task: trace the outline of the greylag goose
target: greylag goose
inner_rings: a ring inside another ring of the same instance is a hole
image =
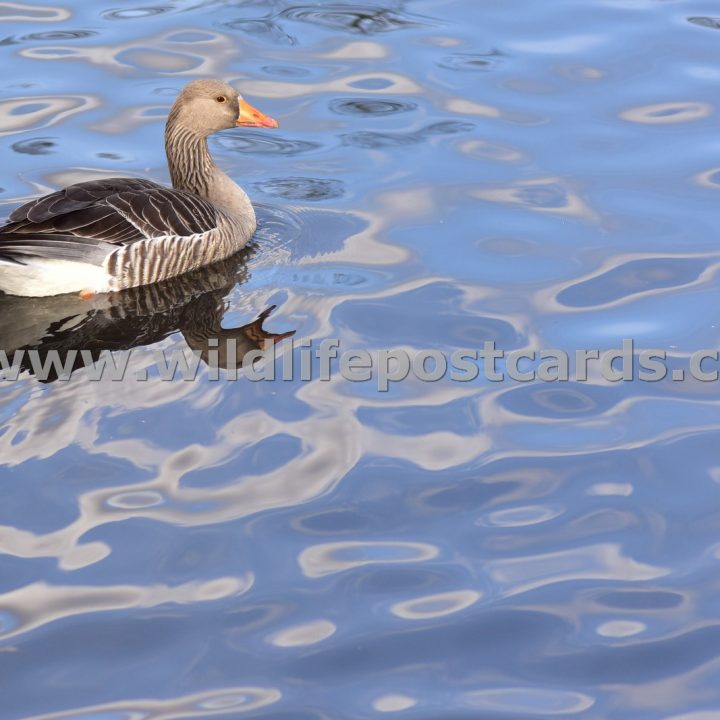
[[[158,282],[227,258],[243,248],[256,230],[255,213],[246,193],[215,165],[207,147],[209,134],[238,126],[276,128],[279,123],[248,104],[232,86],[216,80],[196,80],[186,85],[171,108],[165,128],[165,147],[173,189],[143,179],[115,178],[78,183],[23,205],[10,214],[7,225],[0,227],[0,290],[7,294],[34,297],[74,293],[89,296]]]

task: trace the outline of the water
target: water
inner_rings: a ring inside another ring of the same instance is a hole
[[[477,0],[241,1],[30,4],[0,2],[0,203],[4,214],[28,197],[71,182],[112,174],[167,179],[161,139],[163,117],[178,88],[195,76],[231,79],[255,105],[281,121],[280,131],[224,132],[210,143],[220,163],[245,185],[258,207],[260,229],[253,249],[218,268],[121,298],[0,299],[2,347],[109,349],[130,360],[126,382],[92,382],[81,368],[68,381],[40,382],[29,372],[0,386],[0,718],[261,718],[561,718],[706,720],[720,716],[718,590],[720,469],[717,383],[663,382],[472,383],[407,381],[380,395],[372,383],[212,380],[213,369],[203,362],[196,382],[163,382],[152,369],[152,350],[200,349],[219,326],[251,350],[276,334],[304,341],[338,337],[344,348],[459,350],[494,340],[501,349],[616,348],[631,337],[639,348],[666,348],[673,368],[684,367],[691,351],[718,346],[717,295],[720,146],[716,100],[720,78],[720,14],[710,0],[556,0],[552,3]]]

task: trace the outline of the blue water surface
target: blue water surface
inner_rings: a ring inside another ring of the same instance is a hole
[[[168,182],[162,139],[163,119],[178,90],[190,79],[213,76],[233,82],[253,104],[280,120],[280,130],[225,131],[210,140],[217,162],[245,187],[257,206],[260,225],[255,244],[245,255],[195,278],[114,300],[0,298],[0,345],[6,349],[73,344],[130,358],[125,381],[93,381],[82,367],[66,381],[40,382],[31,371],[0,385],[0,719],[5,720],[173,720],[210,717],[308,720],[397,717],[425,720],[582,717],[591,720],[711,720],[720,717],[720,407],[717,382],[607,382],[595,371],[583,382],[404,381],[381,394],[373,381],[230,380],[203,361],[196,381],[164,381],[153,367],[153,350],[197,349],[220,326],[252,347],[262,333],[292,333],[296,342],[338,339],[344,349],[454,352],[492,341],[505,350],[620,348],[624,339],[669,352],[669,367],[684,368],[691,352],[720,345],[718,269],[720,265],[720,6],[709,0],[207,0],[34,3],[1,0],[0,10],[0,216],[35,195],[81,180],[122,174]],[[277,345],[277,365],[302,353],[286,336]]]

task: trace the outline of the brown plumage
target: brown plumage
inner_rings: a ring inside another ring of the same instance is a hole
[[[0,231],[0,290],[13,295],[42,296],[84,291],[107,292],[154,283],[229,257],[246,245],[256,228],[255,213],[245,192],[216,166],[207,148],[207,136],[213,132],[238,126],[277,127],[277,122],[251,107],[233,88],[219,81],[202,80],[189,83],[179,95],[169,114],[165,132],[165,146],[173,188],[167,188],[146,179],[114,178],[76,184],[28,203],[15,210]]]

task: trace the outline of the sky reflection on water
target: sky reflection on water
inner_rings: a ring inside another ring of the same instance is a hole
[[[383,394],[363,382],[214,382],[205,364],[196,382],[88,382],[81,368],[66,382],[39,383],[30,373],[0,389],[0,686],[2,719],[365,718],[396,714],[411,718],[561,717],[704,720],[718,716],[720,633],[716,613],[720,474],[715,448],[720,428],[715,383],[518,383],[406,381]],[[370,0],[205,2],[39,4],[0,1],[0,144],[5,162],[0,181],[2,215],[31,196],[79,180],[124,174],[168,181],[161,139],[163,118],[179,87],[197,75],[227,78],[282,125],[277,132],[224,132],[210,141],[218,162],[245,186],[258,207],[260,226],[253,249],[240,259],[161,288],[92,301],[0,299],[0,337],[4,350],[82,340],[132,353],[131,373],[151,367],[153,349],[197,348],[219,326],[253,343],[294,331],[294,340],[340,339],[343,348],[462,349],[493,340],[503,349],[618,348],[631,336],[639,348],[665,347],[677,367],[695,350],[719,345],[717,207],[720,171],[717,113],[719,19],[714,3],[608,0],[504,3],[487,0]]]

